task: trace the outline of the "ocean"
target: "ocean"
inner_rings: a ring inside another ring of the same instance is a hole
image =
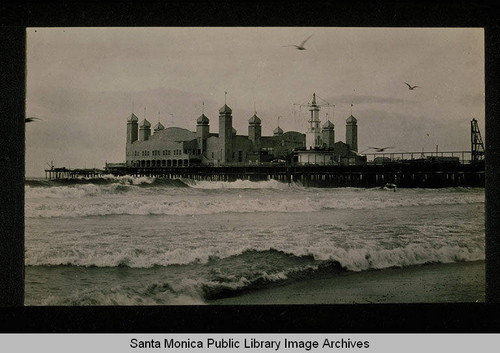
[[[202,305],[241,295],[318,278],[341,276],[352,273],[370,274],[429,265],[446,266],[453,263],[485,262],[484,188],[400,189],[396,192],[378,188],[307,188],[297,184],[287,184],[272,180],[259,182],[242,181],[220,182],[106,176],[98,179],[81,179],[58,181],[27,179],[25,186],[25,305]]]

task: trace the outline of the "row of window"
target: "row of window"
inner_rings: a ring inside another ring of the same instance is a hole
[[[174,150],[166,150],[140,151],[142,152],[136,151],[132,152],[131,155],[136,156],[150,156],[150,154],[153,156],[158,156],[162,155],[166,156],[175,155],[182,155],[182,153],[189,155],[200,155],[202,150],[198,149],[186,149],[182,150],[180,149],[176,149]]]
[[[189,166],[189,160],[187,159],[176,159],[172,160],[143,160],[131,161],[130,163],[132,167],[167,167],[174,166],[172,167],[181,166]]]

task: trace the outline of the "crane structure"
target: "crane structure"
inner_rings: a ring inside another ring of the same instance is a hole
[[[472,162],[476,162],[484,160],[485,149],[477,121],[476,119],[472,119],[471,124],[471,156]]]

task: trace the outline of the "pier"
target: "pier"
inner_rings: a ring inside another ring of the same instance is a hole
[[[86,178],[94,178],[102,176],[106,172],[103,170],[94,168],[90,169],[69,169],[64,167],[58,168],[53,167],[45,170],[45,178],[50,180],[55,179],[63,179]]]
[[[106,168],[107,172],[114,175],[125,175],[158,177],[172,179],[185,179],[229,182],[239,180],[261,181],[270,180],[275,180],[286,183],[298,183],[305,186],[316,187],[379,187],[391,182],[399,187],[412,188],[418,187],[425,188],[454,187],[484,187],[485,178],[484,169],[484,163],[472,163],[468,164],[452,163],[434,163],[427,161],[416,161],[411,163],[390,163],[379,165],[374,164],[370,165],[336,166],[320,165],[294,166],[281,165],[251,166],[221,166],[215,167],[201,166],[179,167],[156,167],[144,168],[120,167]]]

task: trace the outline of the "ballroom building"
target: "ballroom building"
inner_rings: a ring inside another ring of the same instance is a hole
[[[126,167],[183,167],[199,165],[206,166],[239,165],[253,165],[267,163],[288,161],[298,164],[340,164],[344,163],[353,164],[363,163],[362,156],[357,155],[357,120],[351,114],[346,123],[346,143],[339,141],[335,143],[335,127],[328,119],[320,129],[319,109],[314,96],[310,105],[311,117],[309,130],[304,134],[296,131],[284,132],[278,125],[274,130],[272,136],[262,136],[262,122],[256,113],[248,119],[248,135],[239,135],[233,126],[232,109],[225,104],[219,109],[218,132],[210,132],[210,119],[204,114],[196,118],[196,131],[175,127],[166,128],[159,122],[152,128],[150,122],[144,118],[140,123],[137,116],[132,113],[127,120],[126,155]]]

